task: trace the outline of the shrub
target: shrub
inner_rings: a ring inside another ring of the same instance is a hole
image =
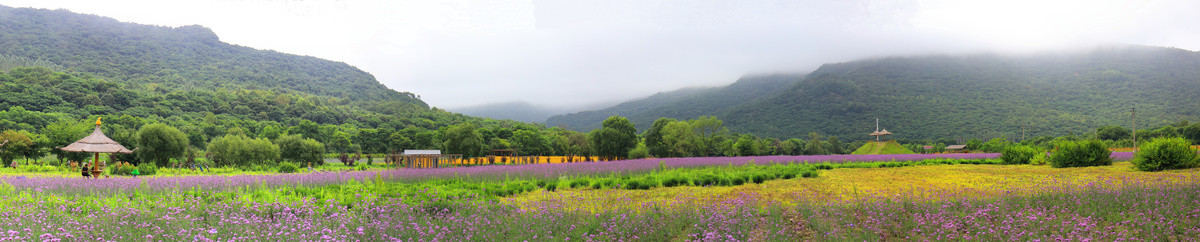
[[[649,150],[644,144],[639,144],[637,147],[629,151],[628,156],[629,159],[640,159],[650,157]]]
[[[590,183],[588,179],[586,178],[581,178],[573,180],[572,180],[569,185],[570,188],[587,187]]]
[[[297,165],[294,164],[289,162],[283,162],[279,164],[278,171],[281,173],[293,173],[297,171],[298,169]]]
[[[1004,164],[1029,164],[1034,157],[1039,153],[1038,149],[1030,146],[1019,145],[1017,146],[1011,146],[1004,148],[1002,152],[1000,157]]]
[[[112,165],[108,165],[108,167],[110,175],[122,175],[126,176],[130,175],[133,170],[134,165],[120,165],[119,167],[115,164],[110,164]],[[74,170],[78,172],[80,171],[78,168]]]
[[[628,189],[634,190],[643,189],[647,189],[641,182],[636,179],[632,179],[628,180],[624,183],[623,188]]]
[[[760,184],[766,181],[767,179],[766,175],[762,174],[757,174],[752,177],[753,182],[757,184]]]
[[[745,183],[747,179],[745,177],[738,175],[740,176],[735,176],[731,179],[729,184],[732,185],[736,186],[741,185]]]
[[[1048,156],[1050,165],[1056,168],[1071,167],[1102,166],[1111,165],[1112,161],[1110,157],[1111,153],[1104,144],[1103,142],[1096,140],[1088,140],[1084,141],[1061,141],[1056,144],[1056,149]]]
[[[58,171],[60,168],[56,166],[46,165],[22,165],[17,167],[19,171],[25,172],[40,173],[47,172],[51,172]]]
[[[1159,171],[1164,170],[1190,168],[1196,166],[1197,152],[1190,147],[1190,142],[1182,138],[1155,138],[1149,142],[1142,144],[1131,161],[1135,166],[1136,169],[1143,171]]]
[[[139,172],[139,176],[149,176],[157,174],[158,167],[156,164],[149,162],[142,162],[144,163],[138,165],[137,168]]]
[[[665,187],[684,186],[688,185],[690,181],[688,179],[678,175],[673,175],[662,182],[662,185]]]
[[[699,186],[719,185],[720,178],[713,174],[704,174],[693,180],[695,185]]]
[[[1030,160],[1030,164],[1035,165],[1046,165],[1048,160],[1048,155],[1044,152],[1039,152]]]

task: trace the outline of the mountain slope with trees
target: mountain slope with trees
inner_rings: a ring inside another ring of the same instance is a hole
[[[1026,137],[1082,134],[1092,132],[1101,126],[1129,126],[1132,107],[1137,107],[1139,127],[1157,127],[1185,120],[1200,120],[1200,53],[1181,49],[1143,46],[1107,46],[1084,51],[1014,55],[984,54],[893,57],[827,64],[806,75],[777,75],[772,78],[786,81],[765,86],[756,93],[732,88],[716,88],[665,101],[650,99],[633,101],[608,109],[552,117],[547,124],[553,126],[595,125],[598,114],[629,116],[643,131],[658,117],[685,119],[702,115],[711,115],[724,120],[730,131],[777,138],[804,137],[811,133],[837,136],[852,140],[866,140],[876,118],[899,139],[911,140],[1021,138],[1023,129]],[[632,104],[645,104],[653,107],[627,108]],[[734,104],[713,107],[707,103]]]
[[[280,137],[292,137],[302,143],[311,141],[323,143],[323,152],[352,152],[380,153],[404,149],[440,149],[445,145],[442,136],[444,127],[470,122],[482,128],[545,130],[539,126],[519,122],[475,118],[430,107],[413,94],[388,89],[367,73],[347,64],[315,58],[254,49],[221,42],[211,30],[198,26],[172,28],[119,22],[114,19],[59,10],[0,7],[0,95],[0,129],[12,139],[29,141],[0,150],[0,157],[9,162],[13,157],[39,157],[47,152],[67,156],[54,149],[83,137],[97,117],[104,117],[104,133],[131,149],[138,148],[139,132],[146,125],[165,124],[180,131],[186,138],[190,150],[204,150],[213,140],[262,142],[258,139],[280,141]],[[138,155],[127,155],[118,159],[137,163]]]
[[[413,94],[391,90],[376,81],[372,75],[347,64],[310,57],[261,50],[224,43],[209,29],[201,26],[165,27],[125,23],[106,17],[73,13],[69,11],[0,7],[0,55],[48,61],[73,71],[97,75],[118,83],[127,84],[126,88],[160,91],[205,89],[294,91],[359,101],[395,101],[419,107],[428,107]]]
[[[805,80],[774,96],[720,115],[732,130],[772,137],[793,137],[812,132],[849,137],[864,137],[873,129],[875,118],[879,118],[888,130],[897,133],[896,138],[919,139],[1020,138],[1023,126],[1027,137],[1091,133],[1099,126],[1114,125],[1127,126],[1130,122],[1131,109],[1137,107],[1139,127],[1159,126],[1200,117],[1200,53],[1180,49],[1139,46],[1109,46],[1081,52],[1036,54],[1016,56],[990,55],[901,57],[877,59],[825,65],[812,73]]]

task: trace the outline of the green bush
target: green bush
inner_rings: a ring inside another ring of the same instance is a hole
[[[137,168],[139,172],[139,176],[148,176],[155,175],[157,172],[158,168],[156,164],[149,162],[145,162],[137,166]]]
[[[1190,168],[1196,166],[1197,152],[1190,147],[1190,142],[1182,138],[1156,138],[1148,142],[1142,144],[1131,161],[1135,166],[1136,169],[1143,171],[1155,171]]]
[[[1004,164],[1029,164],[1034,157],[1040,153],[1038,149],[1030,146],[1019,145],[1017,146],[1011,146],[1004,148],[1002,152],[1000,157]]]
[[[1056,168],[1071,167],[1104,166],[1112,164],[1111,153],[1103,142],[1096,140],[1087,140],[1083,141],[1061,141],[1056,144],[1056,149],[1048,156],[1050,165]]]
[[[278,172],[283,173],[295,173],[298,169],[297,165],[294,164],[289,162],[283,162],[279,164],[278,168]]]
[[[35,173],[54,172],[59,170],[60,168],[56,166],[46,165],[21,165],[17,167],[19,171],[26,172]]]
[[[108,166],[110,176],[111,175],[117,176],[115,175],[129,176],[133,170],[134,165],[121,165],[118,167],[119,166],[114,164]],[[76,169],[77,172],[81,170],[77,169]]]
[[[752,177],[753,182],[757,184],[760,184],[766,181],[767,179],[766,175],[762,174],[757,174]]]
[[[580,178],[578,179],[572,180],[569,185],[570,188],[574,188],[585,187],[589,186],[590,182],[587,178]]]
[[[687,178],[677,175],[672,175],[672,176],[664,180],[663,180],[662,184],[664,187],[685,186],[690,184],[690,182]]]
[[[1047,163],[1048,157],[1045,152],[1038,152],[1030,161],[1031,166],[1032,165],[1046,165]]]
[[[649,150],[644,144],[639,144],[637,147],[629,151],[628,156],[629,159],[640,159],[650,157]]]

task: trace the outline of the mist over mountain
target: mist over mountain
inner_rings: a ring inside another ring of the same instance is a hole
[[[533,123],[543,123],[551,116],[588,109],[604,107],[610,105],[590,105],[586,107],[553,107],[534,105],[527,102],[507,102],[501,103],[448,109],[446,110],[472,116],[499,119],[509,119],[517,121]]]
[[[640,129],[645,129],[655,120],[662,117],[681,119],[690,119],[705,115],[713,115],[729,111],[742,105],[770,96],[779,91],[786,85],[799,81],[805,75],[791,74],[776,74],[774,75],[750,76],[744,77],[729,85],[720,87],[696,88],[685,88],[668,92],[662,92],[643,99],[629,101],[608,108],[553,116],[546,120],[546,126],[557,126],[579,131],[585,131],[598,128],[603,120],[613,115],[617,115],[629,118]]]
[[[1013,55],[989,54],[890,57],[826,64],[806,76],[792,75],[788,83],[764,86],[763,97],[737,99],[744,102],[729,102],[729,97],[746,97],[732,88],[716,89],[705,92],[683,91],[685,98],[665,94],[648,99],[628,102],[608,109],[551,117],[547,124],[583,130],[593,127],[586,125],[611,115],[628,116],[643,130],[658,117],[684,119],[702,115],[712,115],[722,119],[731,131],[750,133],[767,137],[804,137],[809,133],[840,136],[848,140],[865,139],[879,117],[884,128],[896,133],[895,137],[912,139],[1021,137],[1023,128],[1026,136],[1079,134],[1094,131],[1096,126],[1119,125],[1129,127],[1131,108],[1138,108],[1138,127],[1149,127],[1200,118],[1200,53],[1174,48],[1139,46],[1106,46],[1086,50]],[[721,108],[699,105],[706,102],[737,103]]]

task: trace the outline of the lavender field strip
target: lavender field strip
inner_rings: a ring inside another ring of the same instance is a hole
[[[633,203],[629,208],[599,212],[563,210],[555,203],[536,203],[537,210],[485,201],[448,201],[430,200],[412,204],[396,199],[361,200],[346,204],[318,202],[314,199],[280,203],[266,203],[238,200],[217,200],[176,195],[120,197],[61,197],[33,194],[27,191],[0,199],[0,213],[10,219],[0,225],[0,239],[11,240],[302,240],[368,241],[389,240],[572,240],[595,241],[637,240],[1021,240],[1186,240],[1200,236],[1200,185],[1194,179],[1175,182],[1133,180],[1124,186],[1107,186],[1105,181],[1083,186],[1068,183],[1044,185],[1023,193],[1010,193],[994,198],[963,198],[932,202],[885,196],[863,197],[859,200],[780,206],[751,191],[715,200],[705,193],[691,193],[658,203]]]
[[[848,163],[902,161],[917,161],[929,159],[992,159],[998,157],[999,153],[967,153],[961,154],[851,155],[785,156],[658,158],[633,160],[550,164],[470,166],[432,169],[398,169],[382,171],[346,171],[259,175],[201,176],[164,176],[135,178],[121,177],[87,180],[75,177],[43,176],[0,176],[0,184],[6,184],[18,189],[33,189],[66,193],[81,193],[143,190],[147,191],[181,189],[221,190],[251,186],[278,187],[338,184],[353,180],[361,182],[365,181],[412,182],[438,178],[497,179],[522,178],[535,179],[555,178],[564,176],[618,174],[652,171],[661,167],[677,168],[729,165],[743,165],[752,161],[759,165],[798,163]],[[1129,152],[1113,152],[1114,159],[1128,159],[1133,155]]]

